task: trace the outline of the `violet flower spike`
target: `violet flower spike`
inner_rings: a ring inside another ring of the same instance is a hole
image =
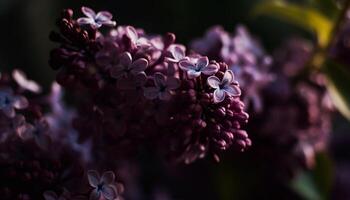
[[[157,97],[162,100],[169,100],[171,97],[172,90],[176,89],[179,87],[180,83],[181,82],[177,79],[173,77],[167,77],[165,76],[161,73],[158,72],[154,74],[154,79],[155,87],[148,87],[144,88],[144,94],[146,98],[151,99],[156,99]]]
[[[135,75],[137,75],[144,72],[148,65],[148,61],[146,59],[142,58],[140,58],[135,61],[134,62],[131,55],[129,52],[125,52],[120,56],[119,60],[119,64],[113,67],[110,72],[112,77],[118,79],[122,77],[126,77],[130,74]]]
[[[107,200],[113,200],[117,198],[117,190],[113,184],[115,179],[115,175],[112,171],[108,171],[103,173],[102,178],[97,171],[93,170],[89,170],[87,173],[89,184],[90,186],[94,188],[90,194],[90,200],[99,200],[101,199],[101,195]]]
[[[208,57],[204,56],[205,57],[193,58],[187,59],[180,62],[179,63],[179,67],[183,70],[187,72],[188,78],[192,79],[200,76],[202,73],[206,75],[211,75],[215,74],[218,70],[219,67],[215,64],[209,64],[209,62]]]
[[[12,95],[14,94],[13,93],[12,90],[8,89],[0,89],[0,111],[2,111],[7,117],[11,118],[15,117],[15,109],[23,109],[27,107],[28,105],[28,101],[25,97]]]
[[[219,103],[223,101],[224,100],[226,95],[233,96],[237,97],[241,95],[241,91],[236,81],[234,81],[234,75],[232,71],[231,70],[227,70],[224,75],[221,81],[220,81],[218,77],[214,76],[212,76],[208,77],[207,82],[209,86],[215,89],[213,98],[215,103]]]
[[[116,22],[114,21],[112,21],[113,16],[110,12],[106,11],[104,11],[98,12],[96,15],[96,12],[90,8],[86,7],[82,7],[81,10],[86,17],[84,17],[77,19],[78,24],[81,25],[92,25],[90,26],[94,29],[97,29],[103,26],[103,25],[108,26],[112,26],[110,27],[116,26]]]

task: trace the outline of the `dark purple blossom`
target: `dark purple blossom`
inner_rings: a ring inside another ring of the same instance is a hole
[[[28,102],[27,99],[21,96],[18,96],[14,95],[12,90],[10,89],[0,89],[0,111],[1,111],[7,116],[11,118],[15,117],[15,109],[23,109],[27,107],[28,106]]]
[[[150,99],[154,99],[158,98],[162,100],[168,100],[171,98],[172,92],[173,90],[177,89],[180,85],[180,81],[177,79],[173,77],[167,77],[165,76],[161,73],[155,73],[154,76],[154,81],[155,87],[148,87],[144,88],[144,94],[146,98]]]
[[[114,78],[118,79],[123,77],[124,78],[128,76],[129,74],[136,75],[141,74],[139,73],[144,73],[148,65],[148,61],[146,59],[142,58],[136,59],[138,60],[133,61],[131,54],[128,52],[124,52],[124,53],[120,55],[118,65],[114,66],[111,70],[111,76]]]
[[[100,200],[102,196],[105,200],[114,200],[116,199],[118,194],[117,191],[116,187],[114,185],[115,178],[115,174],[111,171],[104,172],[101,178],[99,174],[97,171],[91,170],[87,172],[87,175],[90,186],[94,188],[91,192],[90,195],[90,200]]]

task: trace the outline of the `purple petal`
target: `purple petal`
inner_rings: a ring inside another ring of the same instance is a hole
[[[92,191],[91,191],[90,195],[89,200],[100,200],[101,193],[95,189]]]
[[[144,88],[144,95],[147,99],[151,99],[152,100],[157,98],[158,96],[159,91],[158,88],[154,87],[147,87],[149,88]]]
[[[23,109],[27,107],[28,107],[29,104],[27,99],[26,98],[21,96],[18,96],[14,98],[14,100],[13,104],[14,108],[19,109]]]
[[[214,92],[213,99],[214,97],[214,102],[217,103],[222,102],[225,98],[225,91],[220,89],[216,89]]]
[[[154,74],[154,80],[155,84],[158,88],[161,87],[166,86],[166,80],[165,82],[166,77],[161,73],[158,72]]]
[[[223,85],[227,85],[231,84],[234,80],[234,75],[232,71],[231,70],[227,70],[224,75],[223,80],[222,78],[222,83]]]
[[[82,25],[91,24],[91,25],[95,24],[95,21],[91,18],[82,17],[82,18],[77,19],[77,23],[80,25]]]
[[[96,15],[95,10],[94,12],[91,8],[87,7],[82,7],[81,10],[84,14],[85,15],[90,18],[94,19]]]
[[[101,192],[102,192],[103,197],[108,200],[112,200],[116,199],[117,195],[117,192],[115,188],[111,186],[108,185],[103,187]]]
[[[24,89],[35,93],[40,93],[41,91],[41,87],[35,82],[31,80],[28,80],[26,76],[22,71],[18,70],[14,70],[12,74],[12,76],[19,86]]]
[[[105,21],[101,23],[106,26],[112,27],[116,26],[117,22],[116,24],[116,21]]]
[[[176,45],[172,50],[171,52],[174,59],[178,61],[179,61],[185,57],[185,52],[184,48],[182,48],[178,45]]]
[[[208,76],[207,82],[209,86],[215,89],[219,88],[220,84],[220,81],[218,77],[214,76],[210,76],[209,78]]]
[[[110,21],[113,17],[113,16],[110,12],[106,11],[102,11],[98,13],[97,14],[95,18],[97,20],[98,20],[102,22]]]
[[[131,73],[136,74],[141,73],[139,72],[144,72],[148,65],[148,61],[146,59],[142,58],[141,58],[137,60],[131,64]]]
[[[90,186],[95,188],[99,186],[98,185],[100,184],[100,176],[98,172],[94,170],[89,170],[87,173],[87,175]]]
[[[191,70],[195,70],[195,65],[189,60],[184,60],[180,62],[179,61],[179,66],[182,70],[186,71]]]
[[[113,183],[115,179],[115,175],[112,171],[108,171],[104,173],[103,172],[102,179],[101,177],[103,183],[108,185]]]
[[[138,39],[138,34],[134,27],[130,26],[127,26],[126,29],[126,35],[130,38],[133,43],[136,43]]]
[[[202,73],[194,70],[188,70],[187,73],[189,79],[193,79],[199,77],[201,74]]]
[[[135,86],[142,86],[146,83],[147,79],[147,77],[145,73],[144,72],[140,72],[142,73],[137,73],[139,74],[135,75],[134,80],[135,78]]]
[[[228,85],[230,86],[226,86],[222,89],[231,96],[239,96],[241,95],[241,91],[239,87],[234,85]]]
[[[130,65],[131,65],[132,61],[132,57],[130,53],[129,52],[125,52],[122,54],[121,55],[119,59],[119,63],[124,66],[127,67]]]
[[[197,61],[197,65],[199,69],[203,69],[204,68],[209,64],[209,60],[208,57],[204,56],[206,57],[200,57]]]
[[[167,88],[171,90],[177,89],[180,85],[180,80],[176,78],[172,77],[168,77],[166,81]]]
[[[162,101],[163,100],[167,101],[171,99],[171,95],[169,91],[165,90],[167,91],[165,91],[159,93],[159,97]]]
[[[17,128],[17,132],[19,137],[23,140],[27,140],[31,138],[33,138],[33,134],[34,128],[32,125],[28,124],[22,126]]]
[[[219,67],[215,64],[211,64],[206,67],[202,68],[201,72],[206,75],[212,75],[216,73],[218,71]]]
[[[9,106],[2,108],[2,112],[8,117],[10,118],[14,118],[16,113],[15,114],[15,110],[12,106]]]

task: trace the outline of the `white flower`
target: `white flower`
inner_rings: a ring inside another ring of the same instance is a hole
[[[101,27],[103,25],[108,26],[112,26],[112,27],[116,25],[116,21],[112,21],[112,14],[106,11],[102,11],[97,13],[97,15],[91,8],[85,7],[80,8],[86,17],[79,18],[77,21],[79,25],[91,25],[92,28],[97,29]]]
[[[185,59],[184,60],[179,62],[179,67],[183,70],[187,72],[188,78],[192,79],[200,76],[201,74],[202,73],[206,75],[211,75],[215,74],[218,70],[219,67],[215,64],[209,64],[209,62],[208,57],[204,56],[206,57],[193,58]]]

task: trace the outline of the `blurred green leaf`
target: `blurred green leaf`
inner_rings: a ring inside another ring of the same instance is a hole
[[[332,187],[333,179],[333,165],[331,160],[328,154],[326,153],[318,153],[316,157],[316,165],[313,171],[313,176],[320,191],[323,198],[324,199],[330,199],[331,187]]]
[[[347,67],[333,61],[329,60],[323,65],[323,69],[326,75],[328,80],[327,87],[330,94],[333,102],[338,110],[349,120],[350,120],[350,87],[349,89],[350,83],[350,73]]]
[[[332,28],[332,21],[322,14],[317,10],[312,8],[296,4],[288,3],[284,1],[278,0],[274,0],[272,1],[264,1],[256,5],[253,10],[253,15],[257,16],[258,15],[264,15],[271,16],[276,18],[285,20],[307,30],[314,32],[317,36],[320,47],[327,47]]]
[[[305,199],[308,200],[320,200],[322,199],[317,189],[317,187],[315,183],[310,174],[305,172],[302,172],[292,181],[291,186],[295,191]]]

